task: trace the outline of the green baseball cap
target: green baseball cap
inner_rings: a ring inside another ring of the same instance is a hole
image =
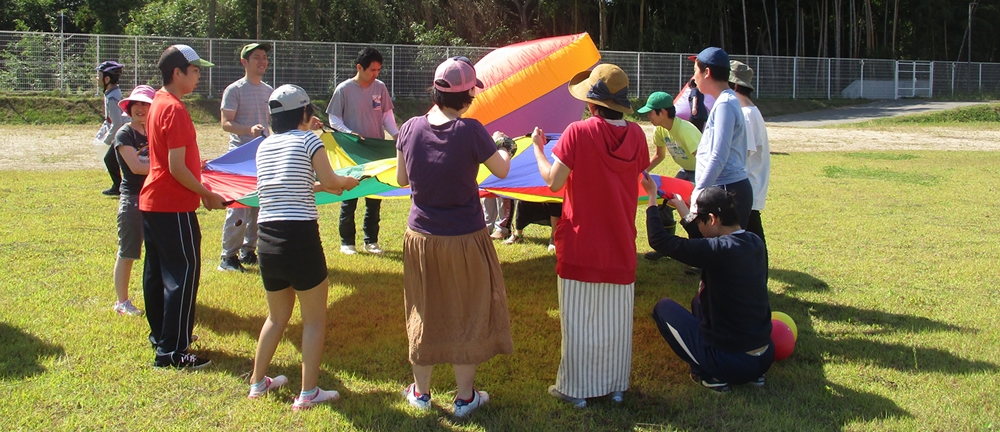
[[[642,107],[636,110],[637,113],[647,113],[653,110],[673,107],[673,99],[670,94],[663,92],[654,92],[648,97],[646,104]]]
[[[269,52],[271,48],[270,44],[262,43],[251,43],[242,47],[240,54],[240,58],[245,59],[249,57],[253,50],[260,48],[266,52]]]

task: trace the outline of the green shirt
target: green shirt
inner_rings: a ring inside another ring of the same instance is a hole
[[[659,147],[666,147],[669,153],[677,164],[686,171],[694,172],[696,168],[695,154],[699,143],[701,139],[702,133],[691,123],[680,118],[674,118],[673,125],[669,130],[660,126],[656,126],[654,134],[654,144]]]

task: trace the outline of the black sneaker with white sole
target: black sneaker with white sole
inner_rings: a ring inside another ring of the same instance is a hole
[[[222,271],[241,272],[245,272],[246,270],[242,265],[239,258],[236,256],[222,258],[217,270]]]
[[[728,383],[719,381],[714,378],[704,378],[704,376],[701,380],[701,385],[715,392],[720,393],[727,393],[731,391],[731,387]]]
[[[195,370],[200,369],[210,364],[210,360],[203,358],[199,358],[193,354],[181,354],[178,360],[175,361],[169,358],[159,359],[155,360],[153,366],[159,368],[171,368],[185,370]]]
[[[244,254],[242,252],[239,256],[239,262],[243,265],[258,265],[258,258],[254,250]]]
[[[751,381],[750,382],[751,385],[758,387],[763,387],[765,384],[765,377],[766,376],[762,375],[761,376]]]

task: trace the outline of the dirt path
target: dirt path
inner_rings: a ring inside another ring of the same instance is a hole
[[[1000,128],[988,130],[961,126],[947,127],[929,127],[909,126],[885,128],[809,128],[768,125],[768,131],[772,152],[850,151],[909,150],[937,150],[1000,151]],[[58,171],[103,169],[103,163],[96,153],[92,142],[97,126],[80,126],[51,125],[43,126],[0,126],[0,170],[45,171]],[[202,159],[210,159],[226,152],[228,136],[214,125],[196,125]],[[648,123],[642,125],[651,143],[653,129]]]

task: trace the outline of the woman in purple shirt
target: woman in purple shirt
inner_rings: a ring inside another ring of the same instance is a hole
[[[397,143],[397,178],[400,185],[410,185],[412,201],[404,243],[404,283],[409,355],[415,382],[402,391],[411,406],[424,410],[431,406],[430,379],[434,364],[452,363],[458,388],[453,413],[458,417],[464,417],[489,400],[488,394],[473,387],[477,365],[499,354],[510,354],[513,349],[503,276],[492,241],[486,228],[479,200],[477,177],[480,164],[484,164],[496,176],[506,178],[513,149],[509,147],[499,149],[479,120],[460,118],[470,107],[477,87],[483,88],[470,61],[462,56],[446,60],[437,68],[431,94],[435,105],[426,115],[412,118],[401,127]]]

